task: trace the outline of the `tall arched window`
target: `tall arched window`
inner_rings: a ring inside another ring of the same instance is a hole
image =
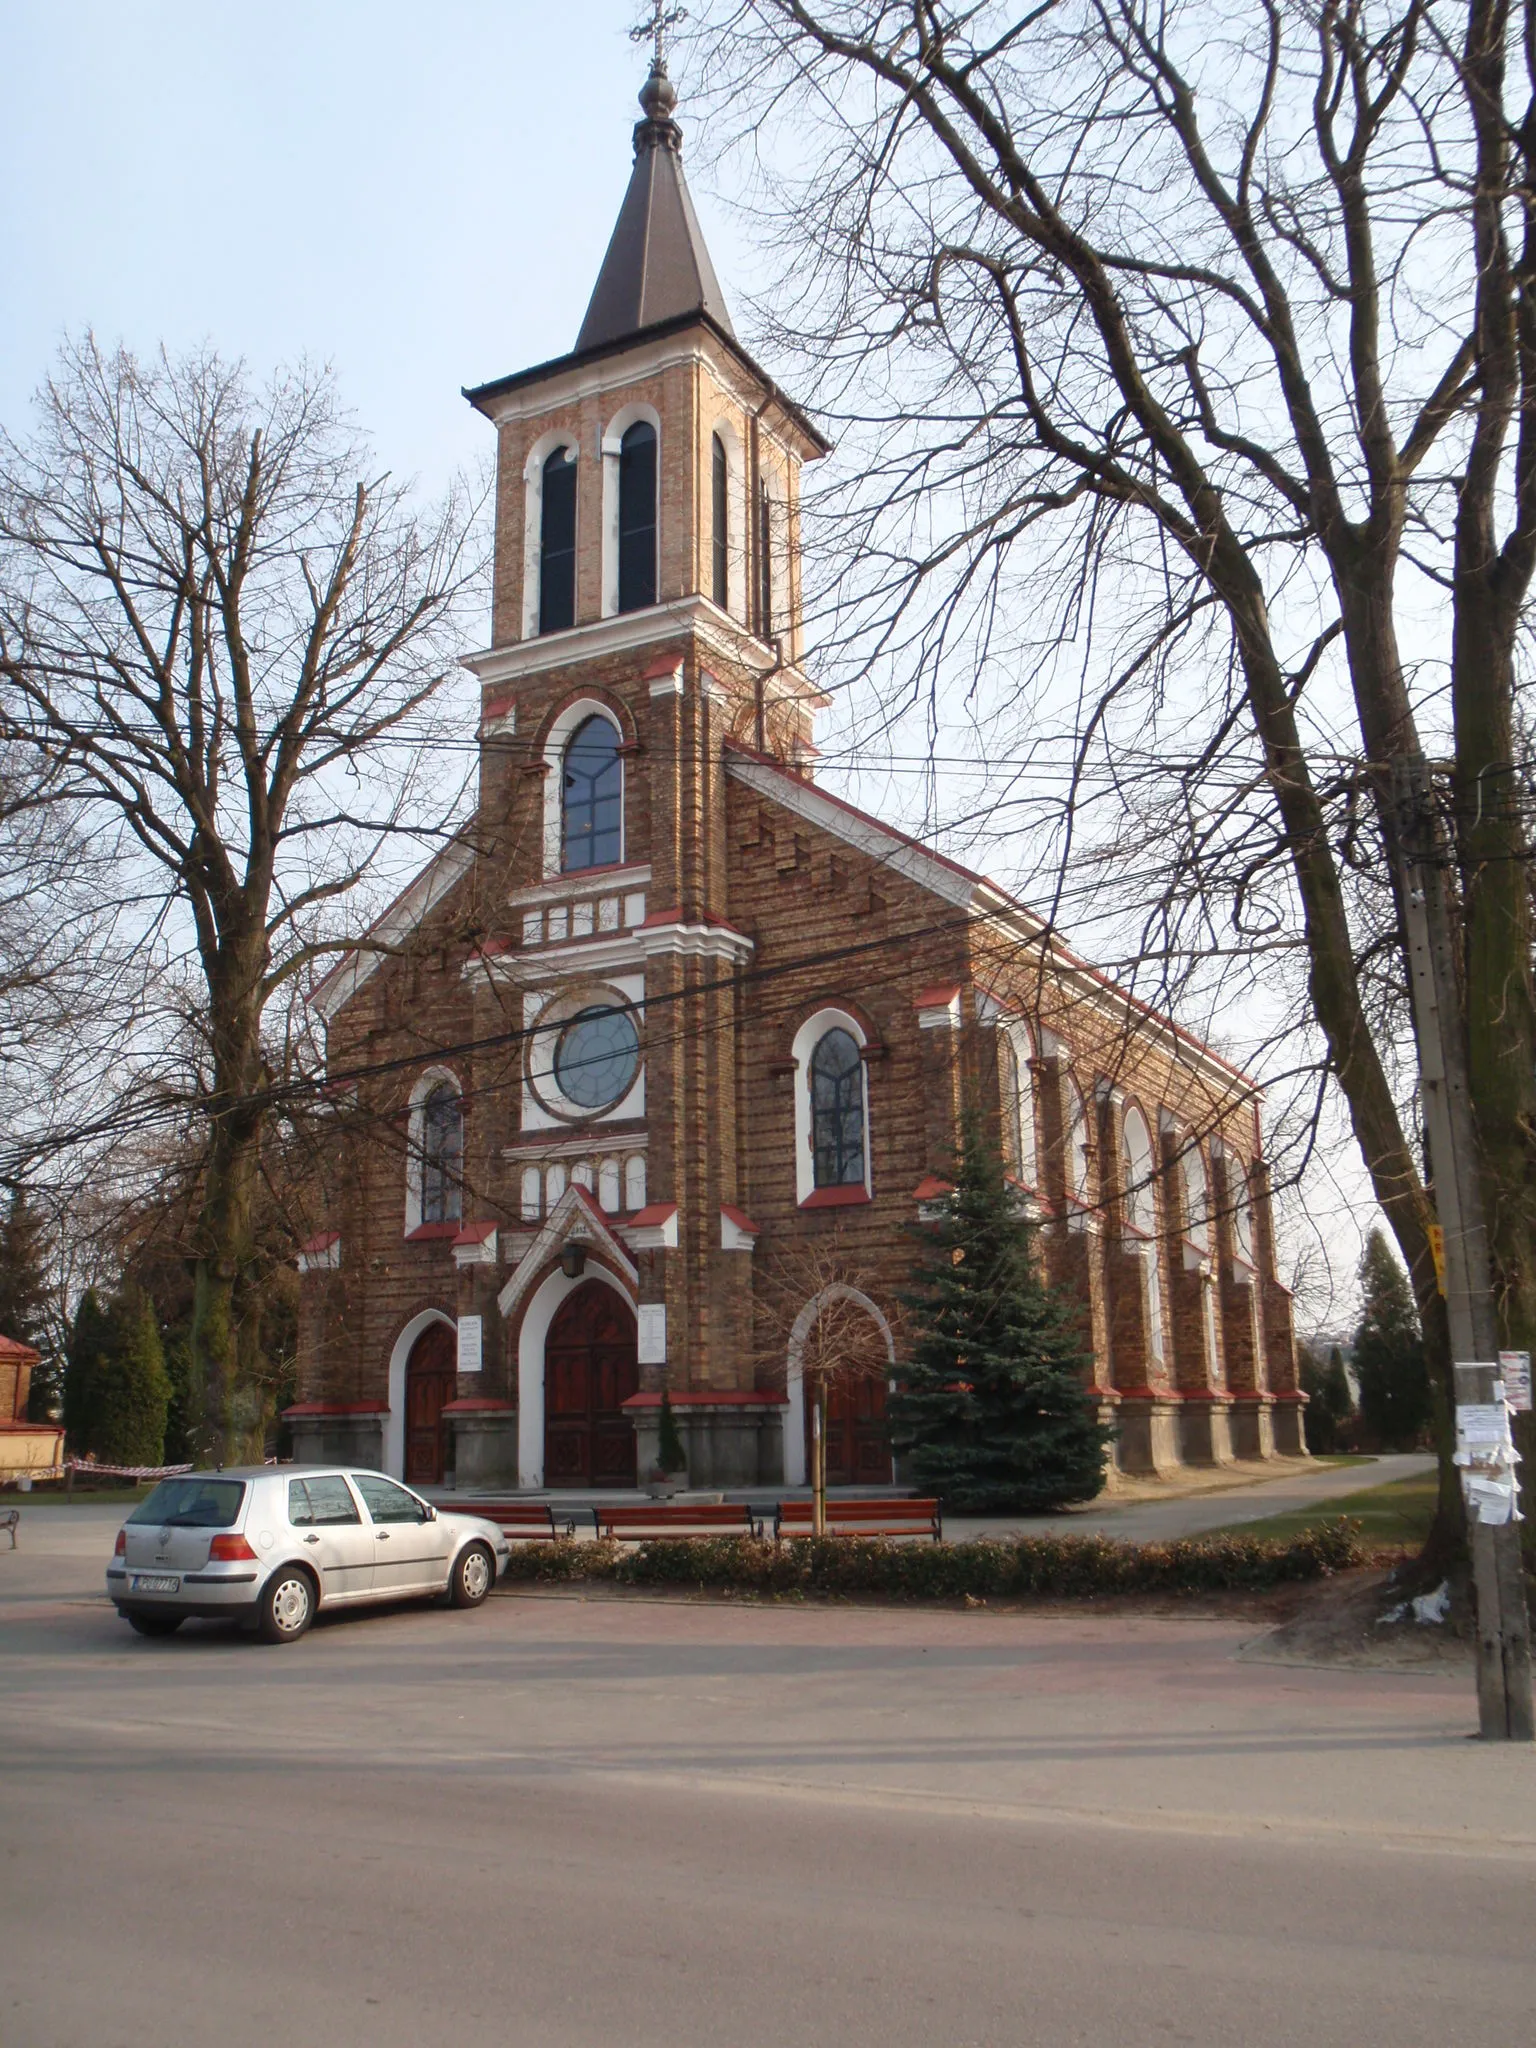
[[[1070,1077],[1066,1080],[1066,1134],[1064,1166],[1067,1195],[1086,1204],[1088,1187],[1088,1131],[1086,1110],[1082,1095]]]
[[[576,510],[576,463],[574,453],[568,448],[555,449],[542,466],[538,632],[542,634],[571,628],[575,622]]]
[[[1155,1160],[1149,1128],[1141,1112],[1133,1107],[1126,1111],[1122,1125],[1122,1184],[1125,1221],[1134,1236],[1130,1245],[1140,1265],[1148,1358],[1161,1363],[1165,1355],[1162,1303],[1162,1274],[1154,1178]]]
[[[712,599],[723,611],[729,608],[729,472],[726,447],[722,436],[717,433],[712,436]]]
[[[1228,1152],[1226,1156],[1229,1198],[1232,1210],[1234,1244],[1238,1258],[1252,1266],[1256,1263],[1254,1221],[1250,1177],[1247,1169],[1238,1154]]]
[[[1033,1097],[1027,1042],[1023,1040],[1020,1031],[1004,1022],[998,1029],[999,1092],[1004,1162],[1007,1172],[1026,1186],[1034,1187],[1037,1176]]]
[[[622,859],[623,774],[616,731],[606,718],[593,714],[578,727],[566,749],[562,771],[562,870],[573,871],[614,864]]]
[[[618,612],[625,613],[655,605],[657,598],[657,439],[655,428],[645,420],[630,426],[621,438],[619,460],[618,572]]]
[[[814,1186],[819,1188],[865,1184],[865,1130],[863,1061],[858,1043],[848,1031],[837,1026],[820,1037],[810,1058],[810,1084]]]
[[[461,1098],[452,1083],[445,1081],[437,1083],[424,1099],[421,1116],[421,1223],[436,1224],[459,1220],[461,1213],[461,1184],[463,1137]]]
[[[1202,1157],[1197,1145],[1192,1145],[1184,1154],[1181,1163],[1184,1199],[1186,1240],[1199,1252],[1206,1253],[1210,1248],[1208,1182]]]

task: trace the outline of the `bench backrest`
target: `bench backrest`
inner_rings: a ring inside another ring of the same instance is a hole
[[[593,1508],[597,1537],[633,1541],[659,1536],[698,1536],[712,1534],[733,1535],[754,1533],[755,1523],[749,1505],[742,1503],[657,1503],[648,1507],[625,1505]]]
[[[924,1535],[939,1541],[942,1534],[942,1519],[938,1500],[930,1498],[828,1500],[826,1504],[826,1527],[833,1533],[865,1534]],[[809,1501],[780,1502],[776,1517],[776,1533],[803,1533],[812,1530],[815,1505]]]
[[[573,1522],[570,1515],[557,1516],[550,1504],[509,1501],[466,1501],[456,1503],[448,1511],[474,1516],[495,1523],[508,1536],[537,1540],[548,1539],[573,1532]]]

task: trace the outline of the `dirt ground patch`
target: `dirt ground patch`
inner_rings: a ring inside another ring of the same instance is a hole
[[[1472,1664],[1472,1612],[1465,1585],[1452,1588],[1443,1621],[1423,1621],[1416,1616],[1411,1599],[1394,1584],[1394,1571],[1378,1569],[1344,1573],[1296,1590],[1290,1615],[1243,1650],[1243,1657],[1367,1668],[1431,1672]]]

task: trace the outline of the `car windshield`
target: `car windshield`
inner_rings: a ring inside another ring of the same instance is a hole
[[[162,1480],[128,1518],[131,1524],[153,1523],[161,1526],[227,1529],[237,1520],[246,1486],[243,1481],[197,1476]]]

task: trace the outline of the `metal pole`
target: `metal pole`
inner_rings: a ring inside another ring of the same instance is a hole
[[[1437,1214],[1444,1241],[1444,1282],[1458,1405],[1491,1401],[1499,1343],[1463,1035],[1458,977],[1446,872],[1435,826],[1428,764],[1420,757],[1393,764],[1405,870],[1403,898],[1421,1093]],[[1491,1525],[1474,1516],[1469,1527],[1477,1611],[1477,1676],[1481,1735],[1485,1739],[1534,1740],[1528,1621],[1517,1523]]]

